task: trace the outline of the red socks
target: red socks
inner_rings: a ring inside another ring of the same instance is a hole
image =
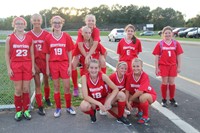
[[[45,100],[49,99],[50,93],[50,89],[51,88],[48,87],[44,88],[44,90]]]
[[[102,68],[101,67],[101,71],[105,74],[106,74],[106,67]]]
[[[143,112],[143,118],[148,118],[149,117],[148,113],[149,109],[149,104],[147,100],[146,102],[142,103],[140,103],[140,107]]]
[[[171,85],[169,85],[169,88],[170,100],[174,98],[175,94],[175,84]]]
[[[121,118],[123,116],[124,112],[124,110],[126,103],[125,101],[123,102],[118,101],[118,118]]]
[[[83,112],[86,114],[90,114],[88,115],[94,116],[94,111],[91,107],[89,111]]]
[[[161,85],[161,89],[162,99],[166,99],[167,95],[167,87],[169,86],[162,84]]]
[[[61,108],[61,103],[60,96],[60,92],[56,93],[54,93],[54,99],[56,104],[56,108],[62,109]]]
[[[78,80],[77,82],[78,77],[77,68],[76,70],[72,70],[72,80],[74,87],[74,88],[78,88]]]
[[[30,99],[29,93],[23,93],[23,105],[24,111],[28,110],[29,109]]]
[[[22,96],[18,96],[14,95],[14,101],[16,112],[22,111]]]
[[[35,96],[37,105],[39,106],[37,107],[42,107],[43,106],[42,101],[42,94],[36,94]]]
[[[70,93],[66,93],[65,95],[64,93],[66,104],[66,108],[70,108],[71,106],[71,94]]]

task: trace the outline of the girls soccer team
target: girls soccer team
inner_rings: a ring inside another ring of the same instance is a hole
[[[34,14],[31,18],[31,22],[33,25],[33,29],[26,34],[24,30],[26,27],[26,21],[21,17],[16,17],[13,21],[14,32],[8,36],[6,43],[5,56],[9,78],[13,81],[15,90],[14,98],[14,102],[16,109],[15,120],[20,121],[23,115],[26,119],[30,120],[31,118],[30,112],[28,109],[30,102],[29,92],[30,86],[30,81],[34,75],[36,95],[35,96],[38,107],[38,113],[41,115],[45,115],[44,107],[42,101],[40,77],[40,73],[42,73],[44,77],[44,92],[47,105],[51,106],[51,103],[49,99],[50,91],[48,80],[48,75],[52,77],[54,88],[54,98],[56,106],[54,117],[58,118],[61,114],[60,83],[59,78],[63,81],[64,96],[66,105],[66,111],[73,115],[77,114],[71,106],[70,81],[69,79],[72,73],[72,79],[74,86],[74,96],[78,96],[77,75],[76,68],[79,62],[82,66],[80,70],[82,78],[82,90],[83,100],[80,105],[80,110],[85,113],[90,115],[92,123],[96,122],[96,110],[101,110],[101,112],[108,112],[116,118],[118,122],[130,126],[131,124],[126,117],[134,108],[138,108],[138,123],[142,124],[146,123],[150,120],[148,111],[149,105],[153,103],[156,99],[156,91],[151,87],[148,75],[142,70],[143,64],[142,60],[138,58],[138,54],[142,51],[141,43],[139,39],[135,37],[135,27],[130,24],[125,27],[126,36],[118,43],[117,53],[119,54],[119,61],[116,72],[115,72],[108,77],[105,73],[106,72],[105,65],[106,50],[100,42],[100,35],[99,30],[96,26],[96,20],[94,15],[87,15],[85,20],[86,26],[82,27],[78,32],[78,37],[75,46],[71,38],[66,32],[62,32],[62,27],[64,23],[64,19],[58,15],[51,18],[52,32],[51,34],[41,28],[42,18],[40,14]],[[155,59],[156,75],[160,75],[162,78],[161,93],[163,98],[161,104],[163,107],[167,107],[167,88],[169,88],[170,96],[169,103],[177,108],[178,104],[175,100],[175,85],[174,80],[180,70],[181,64],[181,55],[183,52],[180,43],[172,39],[173,36],[171,27],[168,26],[163,28],[163,40],[158,42],[153,52]]]

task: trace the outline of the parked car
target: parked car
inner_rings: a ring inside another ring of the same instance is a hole
[[[184,27],[178,27],[180,28],[176,28],[172,31],[175,37],[179,36],[178,35],[178,32],[186,30],[186,28]]]
[[[140,32],[140,36],[153,36],[154,34],[154,32],[152,31],[145,31],[141,33]]]
[[[178,36],[181,37],[186,37],[189,31],[190,32],[196,30],[198,28],[191,27],[193,28],[189,28],[183,31],[178,32]]]
[[[123,28],[117,28],[113,29],[109,34],[108,37],[109,41],[114,41],[117,42],[115,41],[120,40],[125,37],[125,33]]]
[[[186,37],[191,38],[200,38],[200,28],[197,28],[196,30],[189,32],[188,33]]]

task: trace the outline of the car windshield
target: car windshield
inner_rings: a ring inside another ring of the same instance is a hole
[[[189,28],[185,30],[187,32],[192,30],[193,29],[195,28]]]
[[[118,33],[123,33],[125,31],[123,30],[117,30]]]

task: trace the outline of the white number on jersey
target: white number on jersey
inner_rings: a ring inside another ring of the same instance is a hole
[[[130,55],[130,50],[127,50],[126,53],[128,55]]]
[[[55,55],[62,55],[62,48],[55,48],[54,51],[55,51]]]
[[[92,93],[93,98],[97,98],[97,99],[102,97],[101,93],[99,92],[95,93]]]
[[[16,56],[19,57],[23,56],[27,56],[27,53],[28,51],[24,49],[25,50],[21,50],[19,49],[17,50],[16,51]]]
[[[171,57],[171,51],[168,51],[168,56]]]
[[[34,45],[36,46],[37,51],[42,51],[42,46],[43,45],[39,44]]]

